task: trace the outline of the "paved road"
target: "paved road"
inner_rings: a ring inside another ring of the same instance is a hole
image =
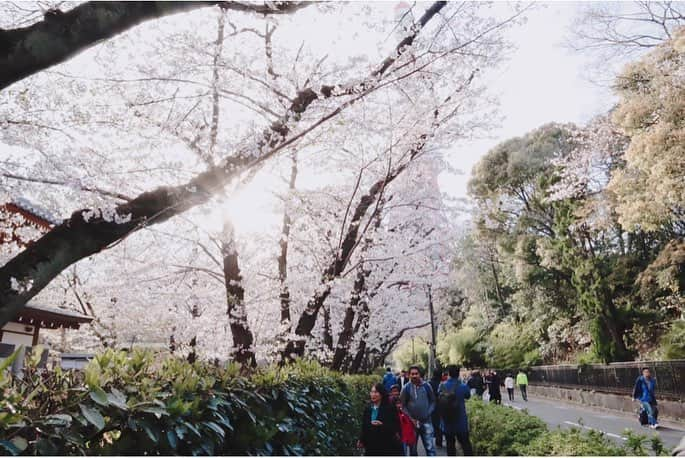
[[[594,429],[604,432],[609,437],[620,443],[625,440],[623,435],[625,429],[631,429],[636,433],[650,436],[657,433],[667,447],[672,448],[676,446],[685,435],[685,425],[673,422],[661,421],[659,429],[655,431],[640,426],[637,419],[637,414],[632,415],[625,413],[598,409],[560,401],[530,396],[528,402],[522,401],[517,390],[517,397],[515,402],[504,401],[503,404],[519,410],[525,409],[532,415],[539,417],[552,429],[559,427],[568,429],[573,428]],[[445,447],[437,449],[437,456],[446,456]],[[425,456],[425,452],[419,440],[419,456]]]
[[[672,448],[676,446],[685,434],[685,425],[673,422],[661,421],[659,429],[655,431],[640,426],[637,419],[637,414],[632,415],[620,412],[602,410],[564,402],[529,396],[529,402],[523,402],[518,392],[518,396],[513,404],[507,401],[503,403],[518,410],[525,409],[531,414],[540,418],[552,428],[559,426],[563,428],[573,428],[595,429],[603,432],[609,437],[619,442],[624,440],[623,433],[626,428],[630,429],[637,433],[646,435],[650,437],[654,434],[658,434],[667,447]]]
[[[655,431],[640,426],[637,419],[637,414],[633,415],[625,413],[598,409],[560,401],[529,396],[529,401],[525,402],[521,400],[519,391],[515,402],[504,401],[504,405],[520,410],[526,409],[529,413],[543,419],[552,430],[559,426],[568,429],[573,428],[594,429],[604,432],[609,437],[620,443],[625,439],[623,435],[625,429],[630,429],[637,433],[646,435],[650,437],[654,434],[658,434],[667,447],[672,448],[676,446],[685,434],[685,425],[661,420],[659,429]],[[446,456],[445,447],[437,449],[437,456]],[[419,456],[425,456],[425,452],[419,440]]]

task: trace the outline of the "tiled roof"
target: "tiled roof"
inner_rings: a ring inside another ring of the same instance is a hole
[[[51,307],[32,303],[25,306],[19,313],[15,319],[17,322],[27,324],[53,329],[64,327],[79,329],[80,324],[92,322],[93,317],[69,310]]]

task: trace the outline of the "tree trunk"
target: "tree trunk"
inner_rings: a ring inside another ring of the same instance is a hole
[[[370,271],[363,268],[363,263],[361,263],[357,271],[357,274],[349,303],[345,313],[342,329],[339,335],[331,367],[334,370],[340,370],[345,359],[349,353],[349,348],[353,335],[353,330],[354,318],[357,312],[361,300],[361,296],[365,291],[365,283]]]
[[[506,314],[506,307],[502,293],[498,275],[494,259],[494,255],[490,252],[490,258],[489,262],[495,286],[496,293],[500,306],[502,312]]]
[[[333,341],[331,325],[330,307],[323,305],[323,316],[324,320],[323,333],[323,345],[326,350],[332,351],[333,347]]]
[[[362,339],[359,343],[355,356],[348,371],[349,373],[354,374],[359,373],[362,366],[363,361],[366,354],[366,341]]]
[[[291,319],[290,312],[290,293],[287,284],[287,275],[288,277],[287,262],[288,246],[291,226],[291,222],[289,208],[289,201],[286,200],[284,207],[283,225],[282,226],[280,245],[280,253],[278,259],[280,290],[280,306],[281,315],[280,319],[283,327],[283,332],[289,334],[291,327],[290,323]],[[292,157],[292,162],[290,179],[289,184],[289,193],[286,199],[291,199],[291,194],[294,192],[298,170],[297,154],[295,152]]]
[[[225,19],[225,14],[221,12],[218,19],[217,33],[217,37],[213,59],[212,92],[212,117],[210,129],[210,136],[209,153],[202,156],[205,161],[211,168],[214,164],[214,158],[215,158],[220,116],[219,85],[220,78],[219,71],[219,64],[223,48],[224,41]]]
[[[224,238],[222,242],[222,251],[227,303],[227,313],[233,341],[233,359],[242,365],[252,367],[256,366],[256,362],[253,347],[254,340],[247,319],[247,315],[244,300],[244,291],[238,261],[238,255],[235,245],[234,232],[230,222],[226,222],[224,232]]]

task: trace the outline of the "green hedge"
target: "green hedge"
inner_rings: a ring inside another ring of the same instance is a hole
[[[626,442],[619,445],[598,431],[582,431],[576,428],[549,431],[545,423],[538,418],[530,415],[525,411],[518,411],[506,406],[486,404],[479,400],[472,399],[467,402],[467,413],[469,418],[470,438],[476,455],[497,455],[510,456],[514,455],[553,456],[604,456],[649,455],[648,448],[657,455],[669,455],[657,435],[650,438],[626,430],[624,434],[627,438]]]
[[[467,403],[467,414],[469,422],[470,438],[476,455],[525,455],[525,447],[548,430],[546,424],[538,418],[508,407],[485,403],[477,399],[470,399]]]
[[[140,351],[129,353],[108,351],[95,358],[83,372],[65,372],[58,370],[40,373],[30,363],[22,380],[11,379],[0,367],[0,450],[8,454],[53,455],[210,455],[214,454],[261,455],[354,455],[363,405],[368,397],[369,387],[377,378],[366,376],[345,376],[329,371],[314,363],[300,362],[280,369],[272,368],[261,370],[249,376],[242,376],[237,366],[219,368],[200,362],[192,364],[174,357],[158,358],[152,352]]]

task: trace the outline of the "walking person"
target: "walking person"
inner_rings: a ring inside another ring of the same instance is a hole
[[[519,372],[517,375],[516,379],[516,383],[519,387],[520,388],[523,400],[527,402],[527,392],[528,380],[527,376],[523,370],[519,370]]]
[[[471,391],[471,394],[482,398],[484,391],[484,386],[483,379],[478,370],[472,372],[467,382],[468,387]]]
[[[500,387],[502,383],[497,371],[493,370],[489,375],[488,382],[488,390],[490,394],[490,401],[496,404],[501,404],[502,399]]]
[[[634,388],[633,397],[635,400],[641,402],[642,408],[647,414],[649,427],[655,429],[659,427],[657,420],[657,403],[655,395],[656,381],[651,375],[651,370],[645,366],[642,370],[642,375],[637,378]]]
[[[514,394],[515,382],[512,374],[508,373],[505,379],[504,383],[508,393],[509,401],[514,401]]]
[[[440,415],[437,408],[435,408],[431,416],[432,423],[434,431],[435,441],[436,447],[442,448],[443,440],[443,436],[441,426],[441,420]],[[433,391],[433,393],[437,393],[441,382],[441,370],[436,369],[429,383]]]
[[[393,385],[397,384],[397,380],[390,367],[388,367],[382,381],[386,393],[390,392],[391,389]]]
[[[400,439],[402,446],[403,456],[409,456],[411,448],[416,446],[417,438],[414,423],[410,417],[404,411],[399,396],[391,398],[393,403],[396,407],[397,410],[400,428]]]
[[[409,381],[408,375],[406,370],[402,369],[400,376],[397,381],[397,383],[400,387],[400,389],[404,388],[404,387]]]
[[[388,397],[391,401],[394,398],[399,398],[400,393],[401,391],[399,385],[396,384],[392,386],[388,395]],[[394,401],[392,404],[394,405]]]
[[[456,456],[456,441],[458,441],[463,451],[464,456],[473,456],[473,451],[469,436],[468,421],[465,404],[465,400],[470,398],[470,389],[459,378],[459,368],[451,364],[448,368],[448,377],[447,381],[441,383],[438,392],[439,408],[443,423],[447,452],[447,456]]]
[[[364,454],[367,456],[395,456],[401,454],[400,437],[400,425],[395,407],[388,402],[383,384],[377,383],[371,387],[369,405],[365,408],[362,421],[362,427],[360,437],[357,444],[358,448],[364,448]]]
[[[429,384],[422,380],[422,374],[421,369],[417,366],[412,366],[409,370],[410,383],[405,386],[402,391],[400,397],[404,411],[410,416],[414,423],[417,431],[417,435],[421,440],[428,456],[436,456],[433,426],[431,416],[436,406],[436,398]],[[417,443],[410,450],[411,456],[418,456]]]

